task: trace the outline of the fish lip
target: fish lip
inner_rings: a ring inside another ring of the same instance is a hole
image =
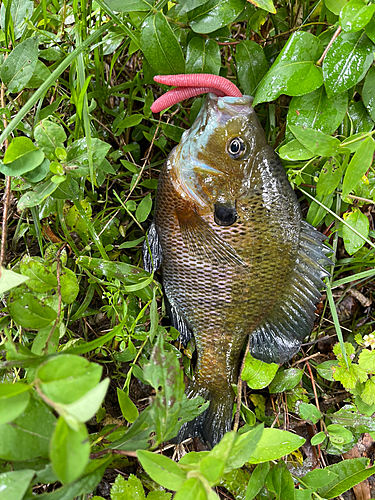
[[[248,95],[244,95],[241,97],[237,97],[229,96],[219,97],[212,93],[209,93],[208,96],[209,100],[215,102],[219,109],[227,109],[227,105],[234,106],[244,106],[247,108],[252,105],[253,101],[254,101],[254,97]],[[235,111],[238,113],[238,110]]]

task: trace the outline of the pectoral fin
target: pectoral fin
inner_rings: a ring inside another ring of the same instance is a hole
[[[283,363],[295,355],[298,351],[304,338],[310,334],[314,321],[316,306],[321,296],[319,289],[325,286],[321,279],[330,275],[323,267],[333,264],[325,255],[328,249],[322,243],[325,237],[310,225],[303,221],[300,241],[299,250],[294,272],[286,292],[279,302],[266,318],[250,336],[250,348],[252,356],[266,362]]]
[[[211,228],[196,212],[192,211],[187,212],[178,212],[177,215],[179,222],[182,237],[183,241],[186,246],[189,253],[193,255],[198,259],[203,260],[207,260],[226,265],[239,266],[250,273],[250,268],[235,250],[235,249],[216,233]]]

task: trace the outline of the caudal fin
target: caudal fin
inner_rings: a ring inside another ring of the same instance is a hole
[[[188,398],[191,399],[197,396],[200,396],[211,402],[206,411],[191,421],[184,424],[180,430],[176,440],[179,443],[190,437],[199,437],[203,443],[207,444],[211,449],[221,440],[225,433],[231,430],[232,414],[234,399],[234,394],[231,386],[219,392],[211,392],[206,388],[197,386],[199,385],[193,380],[189,385],[186,392]]]

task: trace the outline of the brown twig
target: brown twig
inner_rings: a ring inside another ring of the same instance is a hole
[[[313,390],[315,399],[316,406],[319,411],[320,411],[320,409],[318,397],[317,393],[314,379],[310,365],[306,360],[306,365],[309,372]]]
[[[233,429],[235,431],[239,430],[238,429],[240,414],[241,403],[242,393],[242,382],[243,382],[241,377],[245,362],[246,357],[249,350],[250,342],[250,338],[249,338],[244,356],[242,361],[241,368],[239,374],[237,388],[237,404],[234,422]]]
[[[1,245],[0,252],[0,278],[1,276],[1,266],[5,260],[6,250],[7,222],[9,206],[10,202],[11,190],[11,178],[8,176],[6,176],[6,186],[5,190],[4,199],[2,225]],[[2,81],[1,88],[1,97],[0,95],[1,102],[1,106],[4,110],[5,106],[4,96],[5,90],[5,86]],[[7,121],[5,112],[2,117],[3,121],[4,130],[7,125]],[[6,150],[9,144],[8,139],[5,139],[4,144]],[[6,52],[4,56],[4,62],[7,57],[7,53]]]
[[[322,64],[327,53],[335,40],[341,32],[342,29],[341,26],[339,26],[334,34],[331,39],[323,53],[319,60],[318,60],[316,64],[319,66]]]
[[[137,455],[135,451],[129,451],[110,449],[105,449],[91,454],[90,457],[92,459],[98,458],[105,455],[110,454],[126,456],[137,458]]]

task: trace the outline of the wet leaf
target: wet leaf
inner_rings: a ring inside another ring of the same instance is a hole
[[[47,181],[38,185],[31,191],[29,191],[22,196],[18,202],[17,207],[20,210],[24,210],[24,209],[33,207],[40,204],[44,200],[49,196],[57,189],[58,185],[51,181]]]
[[[363,176],[371,166],[373,154],[375,150],[375,142],[370,136],[361,143],[349,164],[345,173],[342,191],[342,197],[344,198],[352,191]]]
[[[110,8],[116,12],[132,12],[134,11],[139,12],[146,11],[150,11],[151,5],[155,2],[144,0],[105,0],[105,2]]]
[[[355,208],[349,213],[344,214],[344,220],[353,228],[361,234],[364,238],[368,238],[369,232],[369,221],[367,217],[361,212],[359,208]],[[346,251],[351,255],[358,251],[365,244],[365,240],[352,231],[352,230],[345,225],[344,224],[342,228],[343,234],[343,238]]]
[[[217,0],[210,0],[202,5],[197,7],[188,13],[189,23],[194,32],[203,34],[210,33],[219,29],[234,21],[242,11],[246,4],[245,0],[228,0],[224,2],[217,2]]]
[[[12,93],[20,92],[27,84],[34,72],[38,58],[38,37],[31,37],[18,44],[10,53],[6,60],[2,65],[0,71],[0,77],[3,83],[7,86],[7,90]]]
[[[353,434],[347,429],[341,425],[339,424],[331,424],[326,427],[328,428],[327,429],[328,435],[332,443],[337,446],[338,445],[342,445],[346,443],[350,443],[353,439]]]
[[[248,472],[242,469],[236,469],[225,475],[222,479],[219,484],[225,487],[235,498],[240,499],[245,499],[247,485],[249,480],[250,476]]]
[[[333,201],[334,193],[323,196],[316,196],[316,200],[325,206],[322,206],[315,202],[312,202],[309,208],[306,218],[307,222],[316,227],[319,225],[327,213],[327,209],[331,208]]]
[[[6,151],[4,155],[3,162],[4,164],[8,164],[23,156],[32,151],[36,151],[38,149],[29,138],[25,137],[15,137],[10,144]]]
[[[339,15],[343,7],[347,4],[348,0],[324,0],[324,4],[327,8],[328,9],[336,15]]]
[[[141,480],[132,474],[129,476],[128,480],[125,480],[124,477],[119,474],[116,479],[111,489],[111,500],[123,500],[127,498],[135,500],[144,500],[145,496],[144,489]]]
[[[39,301],[32,293],[24,293],[21,297],[8,304],[9,311],[14,321],[25,328],[38,329],[48,326],[56,319],[57,315],[55,310]]]
[[[354,32],[358,31],[364,27],[371,20],[372,16],[375,11],[375,4],[368,5],[364,0],[350,0],[342,9],[340,15],[340,24],[343,30],[347,32]]]
[[[79,291],[79,287],[77,277],[75,273],[66,267],[62,267],[60,275],[61,295],[62,299],[65,304],[70,304],[74,302],[78,295]]]
[[[274,363],[266,363],[262,361],[258,360],[254,358],[248,353],[245,360],[244,368],[241,375],[242,380],[245,380],[250,388],[255,389],[261,389],[269,385],[276,373],[278,369],[279,365]]]
[[[64,484],[69,483],[79,478],[83,472],[89,460],[90,448],[90,444],[87,430],[85,424],[80,424],[78,430],[72,430],[67,424],[64,419],[60,416],[51,440],[50,455],[53,469],[60,481]]]
[[[11,461],[16,460],[27,460],[36,457],[48,458],[49,448],[49,442],[55,427],[56,419],[44,403],[31,397],[29,404],[23,413],[17,419],[10,423],[0,425],[0,458]]]
[[[320,412],[315,405],[312,404],[302,403],[298,406],[299,415],[300,413],[301,418],[310,422],[313,424],[316,424],[322,416]]]
[[[337,366],[338,366],[338,362],[337,360],[334,360],[330,361],[326,361],[318,365],[317,365],[316,369],[319,375],[325,379],[330,381],[334,381],[332,367]]]
[[[297,449],[304,444],[305,440],[301,437],[286,431],[272,428],[265,428],[263,433],[256,447],[248,460],[249,463],[255,464],[272,460],[276,460],[287,454],[288,454]]]
[[[341,93],[350,88],[361,80],[365,75],[373,61],[373,44],[362,31],[357,33],[342,33],[335,39],[326,56],[323,63],[323,78],[328,97]]]
[[[138,459],[147,473],[149,474],[152,479],[166,488],[175,491],[181,488],[186,479],[186,473],[182,471],[180,467],[172,460],[165,456],[146,451],[138,450],[137,455]]]
[[[21,261],[20,266],[20,270],[22,274],[29,277],[27,285],[32,291],[41,293],[46,292],[57,287],[57,279],[55,275],[48,269],[48,266],[43,263],[40,258],[36,257],[32,257],[25,255]]]
[[[287,160],[295,161],[299,161],[311,159],[315,155],[311,151],[304,147],[298,140],[294,139],[281,147],[279,151],[280,157]]]
[[[137,219],[139,222],[143,222],[146,220],[150,213],[152,206],[152,202],[151,195],[150,192],[147,196],[142,199],[138,206],[135,214]]]
[[[220,50],[218,44],[212,39],[204,39],[195,35],[190,41],[187,48],[186,59],[186,73],[209,73],[218,75],[220,70],[221,62]]]
[[[168,22],[165,17],[161,12],[157,12],[156,14],[147,18],[143,24],[141,30],[141,37],[140,41],[142,50],[148,62],[158,74],[174,74],[185,73],[185,64],[182,50]]]
[[[314,129],[329,135],[334,133],[343,120],[348,106],[348,97],[347,93],[340,94],[329,99],[323,86],[313,92],[302,96],[293,97],[290,103],[287,118],[287,126],[293,125],[305,128]]]
[[[110,278],[116,278],[125,283],[133,283],[138,281],[141,279],[149,278],[150,274],[142,269],[122,262],[111,261],[83,256],[81,256],[77,259],[77,263],[83,267],[90,270],[100,277],[102,276],[106,276]]]
[[[276,99],[281,94],[285,94],[293,96],[298,96],[310,93],[321,86],[323,82],[321,69],[315,66],[315,64],[322,52],[323,48],[318,38],[307,32],[298,32],[291,36],[274,63],[259,85],[255,96],[254,105]]]
[[[23,33],[27,28],[26,24],[24,23],[24,19],[26,18],[30,19],[33,12],[34,5],[33,1],[29,0],[12,0],[10,7],[10,12],[13,24],[15,40],[18,40]],[[0,25],[4,32],[6,29],[6,24],[5,20],[7,7],[8,6],[2,3],[0,13]]]
[[[275,8],[272,0],[246,0],[248,1],[257,7],[266,11],[274,14],[276,13],[276,9]]]
[[[322,443],[326,438],[326,434],[324,432],[320,432],[316,434],[311,438],[311,443],[313,446],[317,446],[317,445]]]
[[[359,356],[358,363],[362,369],[369,373],[374,372],[375,372],[375,351],[371,351],[367,349],[363,349],[360,355]]]
[[[263,49],[255,41],[246,40],[239,43],[236,47],[236,53],[235,57],[237,69],[237,74],[240,85],[243,90],[244,94],[250,95],[254,95],[258,85],[268,70],[268,64]]]
[[[303,483],[314,491],[320,488],[325,486],[334,480],[338,477],[333,471],[326,469],[314,469],[307,473],[303,478]]]
[[[365,106],[362,101],[357,101],[350,105],[348,109],[348,113],[350,120],[350,132],[352,136],[360,132],[368,132],[372,130],[374,126],[374,123],[369,115]]]
[[[272,467],[268,474],[267,474],[265,483],[269,491],[276,493],[277,499],[280,500],[291,500],[294,496],[294,483],[291,475],[284,462],[281,461],[277,464],[272,466]]]
[[[375,378],[371,377],[366,381],[364,389],[361,394],[360,396],[364,403],[370,406],[375,404]]]
[[[23,173],[23,177],[27,182],[36,183],[37,183],[43,180],[47,175],[49,172],[50,162],[46,157],[42,163],[32,170],[24,174]]]
[[[373,121],[375,121],[375,67],[371,67],[365,79],[362,93],[363,97],[363,101]]]
[[[25,410],[28,405],[30,397],[30,387],[26,384],[20,382],[16,383],[11,383],[3,382],[0,386],[0,425],[8,423],[20,416]]]
[[[35,471],[30,469],[26,469],[22,470],[18,470],[7,472],[0,474],[0,496],[1,500],[22,500],[28,488],[31,481],[35,474]]]
[[[199,479],[193,477],[186,480],[174,497],[174,500],[207,500],[207,496],[206,491],[202,483]]]
[[[375,473],[375,467],[365,468],[369,460],[365,458],[356,458],[358,459],[346,460],[336,464],[326,467],[325,470],[334,472],[338,477],[334,479],[330,484],[318,489],[318,494],[323,497],[329,499],[335,498]]]
[[[295,368],[290,368],[283,371],[278,372],[275,376],[270,385],[269,388],[270,393],[279,393],[293,388],[301,381],[303,374],[303,370]]]

